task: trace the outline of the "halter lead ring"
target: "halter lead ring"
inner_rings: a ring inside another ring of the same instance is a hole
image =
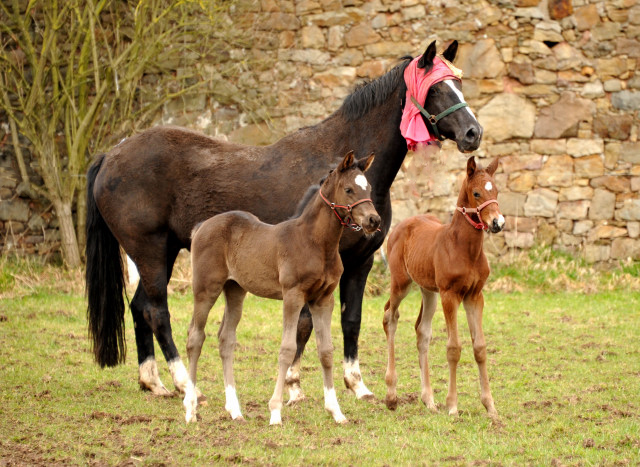
[[[456,111],[469,105],[465,102],[460,102],[448,108],[442,112],[436,115],[431,114],[419,104],[417,100],[411,95],[411,100],[416,107],[420,112],[423,115],[427,118],[428,123],[429,123],[434,134],[438,140],[443,141],[445,138],[441,136],[437,126],[437,122],[443,118]]]

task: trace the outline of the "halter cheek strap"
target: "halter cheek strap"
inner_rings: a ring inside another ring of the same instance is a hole
[[[448,108],[442,112],[436,115],[432,115],[425,109],[419,103],[412,95],[411,100],[415,106],[419,109],[420,113],[426,117],[429,124],[433,133],[439,141],[443,141],[446,137],[441,136],[438,129],[437,124],[438,121],[452,113],[460,109],[468,106],[467,102],[460,102]]]
[[[372,199],[361,199],[350,205],[339,205],[335,203],[329,201],[323,194],[321,190],[319,190],[319,193],[324,202],[330,207],[339,220],[342,226],[348,227],[357,232],[363,229],[359,224],[353,222],[351,216],[347,215],[344,219],[337,211],[338,208],[346,209],[348,213],[351,213],[352,209],[356,206],[365,202],[369,202],[373,204]]]
[[[462,207],[458,206],[456,209],[464,215],[467,220],[475,229],[482,230],[489,230],[489,226],[483,222],[480,216],[480,211],[492,203],[498,204],[498,201],[495,199],[491,199],[481,204],[475,208],[470,208]],[[475,222],[467,213],[474,213],[478,215],[479,222]]]

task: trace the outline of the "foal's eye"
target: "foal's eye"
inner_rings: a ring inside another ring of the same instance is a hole
[[[476,199],[479,198],[480,198],[480,193],[476,192],[474,192],[473,195]]]
[[[353,194],[353,190],[350,188],[345,188],[345,192],[348,194]]]

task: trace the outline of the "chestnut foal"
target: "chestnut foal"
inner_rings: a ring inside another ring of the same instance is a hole
[[[457,311],[461,301],[464,305],[479,373],[482,402],[491,417],[497,416],[490,390],[486,364],[486,344],[482,329],[482,317],[484,302],[482,290],[490,271],[483,249],[484,229],[496,233],[502,230],[505,221],[499,210],[496,189],[493,176],[498,166],[497,158],[484,170],[477,167],[473,156],[467,161],[467,176],[462,185],[452,222],[443,226],[433,215],[421,215],[409,218],[397,225],[388,238],[387,255],[391,277],[391,292],[389,300],[386,304],[383,323],[388,345],[388,364],[385,378],[387,386],[386,406],[393,411],[397,405],[394,339],[399,317],[398,307],[408,293],[412,282],[416,282],[421,289],[422,301],[420,312],[415,325],[422,387],[421,400],[430,410],[437,411],[429,378],[428,356],[432,330],[431,324],[436,308],[436,293],[440,293],[447,329],[447,358],[449,366],[449,386],[446,405],[450,415],[457,415],[456,369],[460,358],[461,350],[457,325]]]
[[[337,402],[332,376],[333,350],[330,331],[334,294],[344,268],[337,248],[345,225],[371,234],[375,233],[381,221],[370,198],[371,187],[364,174],[374,160],[373,152],[368,158],[356,161],[351,150],[335,170],[331,171],[317,193],[308,203],[300,216],[276,225],[265,224],[249,212],[233,211],[214,216],[194,229],[191,246],[193,277],[194,311],[188,334],[189,381],[184,400],[187,422],[196,421],[197,398],[195,390],[197,363],[205,337],[204,329],[208,313],[222,291],[227,302],[218,334],[226,397],[225,408],[235,420],[242,419],[233,373],[233,355],[236,343],[236,328],[242,315],[242,304],[247,292],[263,297],[283,300],[283,330],[277,381],[269,406],[271,413],[270,424],[281,424],[281,412],[286,372],[293,361],[296,349],[296,332],[299,315],[305,303],[309,305],[316,334],[318,352],[323,372],[325,407],[339,424],[347,422]]]

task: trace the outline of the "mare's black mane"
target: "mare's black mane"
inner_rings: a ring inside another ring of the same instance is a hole
[[[348,122],[362,117],[373,108],[384,103],[403,81],[404,70],[411,60],[411,56],[404,56],[401,63],[394,67],[391,71],[372,81],[366,81],[357,85],[352,93],[346,97],[342,105],[337,112],[342,114]]]

